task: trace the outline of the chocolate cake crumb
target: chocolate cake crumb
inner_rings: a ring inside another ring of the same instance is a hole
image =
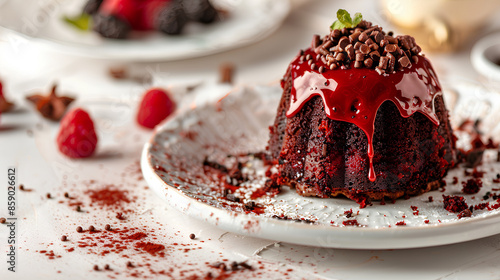
[[[344,212],[344,216],[345,214],[347,218],[351,218],[353,216],[353,212],[352,209],[350,209],[345,211]]]
[[[457,216],[459,219],[466,217],[471,217],[472,215],[472,214],[471,210],[467,209],[464,209],[464,210],[460,212]]]
[[[447,211],[455,213],[458,213],[466,209],[468,209],[468,205],[465,201],[464,197],[460,196],[456,196],[448,195],[450,196],[443,195],[443,201],[444,207]]]
[[[465,167],[470,168],[474,168],[481,164],[482,162],[484,151],[484,149],[473,149],[467,153],[465,160]]]
[[[341,223],[345,226],[360,226],[360,225],[356,219],[349,219],[351,220],[346,220]]]
[[[479,192],[482,186],[482,182],[481,179],[473,178],[472,178],[463,183],[462,181],[463,189],[462,187],[462,192],[468,194],[475,194]]]

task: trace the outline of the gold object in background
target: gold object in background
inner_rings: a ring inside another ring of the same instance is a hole
[[[381,6],[389,21],[395,25],[400,33],[412,35],[423,48],[427,50],[440,51],[449,51],[459,49],[474,32],[485,23],[500,8],[500,0],[381,0]]]

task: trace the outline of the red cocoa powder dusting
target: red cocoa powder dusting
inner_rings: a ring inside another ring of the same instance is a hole
[[[166,253],[162,252],[165,248],[165,246],[164,245],[148,242],[139,242],[135,244],[135,246],[136,248],[141,249],[146,252],[154,256],[157,255],[161,257],[164,257]]]
[[[125,203],[130,203],[131,201],[127,196],[128,190],[121,190],[117,188],[113,185],[107,185],[102,188],[95,190],[89,190],[84,193],[89,195],[90,199],[92,200],[92,204],[97,204],[101,206],[111,206],[122,205]]]

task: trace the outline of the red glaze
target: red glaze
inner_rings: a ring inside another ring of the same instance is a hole
[[[418,62],[409,67],[391,74],[379,75],[375,70],[363,68],[358,69],[351,66],[351,69],[328,70],[321,74],[317,70],[313,71],[306,61],[301,61],[299,56],[290,64],[293,83],[290,107],[287,113],[287,117],[291,117],[297,113],[309,99],[315,96],[320,96],[323,100],[325,112],[330,119],[352,123],[364,131],[368,140],[368,154],[370,161],[369,180],[375,182],[376,176],[373,166],[373,160],[374,152],[372,143],[374,131],[374,125],[377,112],[382,103],[388,100],[392,101],[398,108],[402,117],[407,118],[416,112],[420,112],[429,118],[435,125],[439,125],[439,121],[434,111],[433,104],[434,97],[442,91],[435,73],[430,63],[425,57],[419,56]],[[321,61],[315,61],[316,69],[322,66],[329,68]],[[309,49],[303,53],[315,57],[316,53]]]

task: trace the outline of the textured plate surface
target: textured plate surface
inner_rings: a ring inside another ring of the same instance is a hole
[[[224,20],[208,25],[191,23],[185,28],[183,36],[167,36],[157,32],[149,32],[145,34],[138,34],[133,38],[125,40],[113,40],[103,38],[93,32],[82,32],[64,22],[62,18],[66,16],[77,15],[86,0],[71,1],[65,0],[32,1],[28,6],[25,1],[0,1],[0,26],[8,31],[10,35],[15,36],[11,41],[16,42],[19,38],[26,39],[57,51],[88,57],[119,60],[132,61],[174,60],[206,55],[245,45],[259,40],[269,35],[278,28],[290,10],[290,4],[288,0],[273,1],[269,0],[220,0],[214,1],[230,13]]]
[[[359,205],[347,199],[326,199],[302,197],[287,188],[275,197],[264,196],[252,199],[263,209],[258,213],[247,211],[242,206],[263,183],[265,169],[260,161],[250,158],[244,170],[255,179],[233,192],[242,199],[241,203],[231,202],[225,198],[218,179],[203,169],[203,160],[209,159],[229,166],[231,158],[226,155],[237,155],[264,151],[268,137],[268,127],[273,121],[281,92],[279,87],[257,87],[238,90],[216,104],[210,103],[185,112],[162,126],[143,150],[142,169],[148,183],[157,193],[182,212],[214,224],[228,231],[275,240],[307,245],[342,248],[377,249],[410,248],[440,245],[466,241],[500,233],[500,210],[475,210],[471,217],[458,219],[457,213],[451,213],[444,209],[442,195],[463,195],[469,205],[477,205],[484,202],[482,197],[488,192],[495,192],[500,184],[492,182],[500,170],[496,151],[486,151],[480,170],[486,172],[482,178],[483,186],[480,192],[474,195],[462,194],[462,182],[472,177],[464,175],[465,167],[453,169],[444,180],[448,183],[445,188],[408,199],[402,199],[382,204],[376,201],[370,206],[360,209]],[[455,108],[457,113],[452,113],[454,122],[458,123],[467,118],[487,117],[494,119],[499,104],[497,96],[477,89],[472,92],[463,86],[463,92],[457,90],[444,94],[449,108]],[[482,127],[484,131],[496,132],[498,122],[483,122]],[[468,140],[465,134],[460,136],[459,142],[466,147]],[[347,226],[354,218],[360,226]],[[290,220],[277,220],[276,216],[285,217]],[[458,177],[458,183],[453,184],[453,177]],[[493,205],[495,201],[490,198],[489,202]],[[351,210],[353,215],[345,214]]]

